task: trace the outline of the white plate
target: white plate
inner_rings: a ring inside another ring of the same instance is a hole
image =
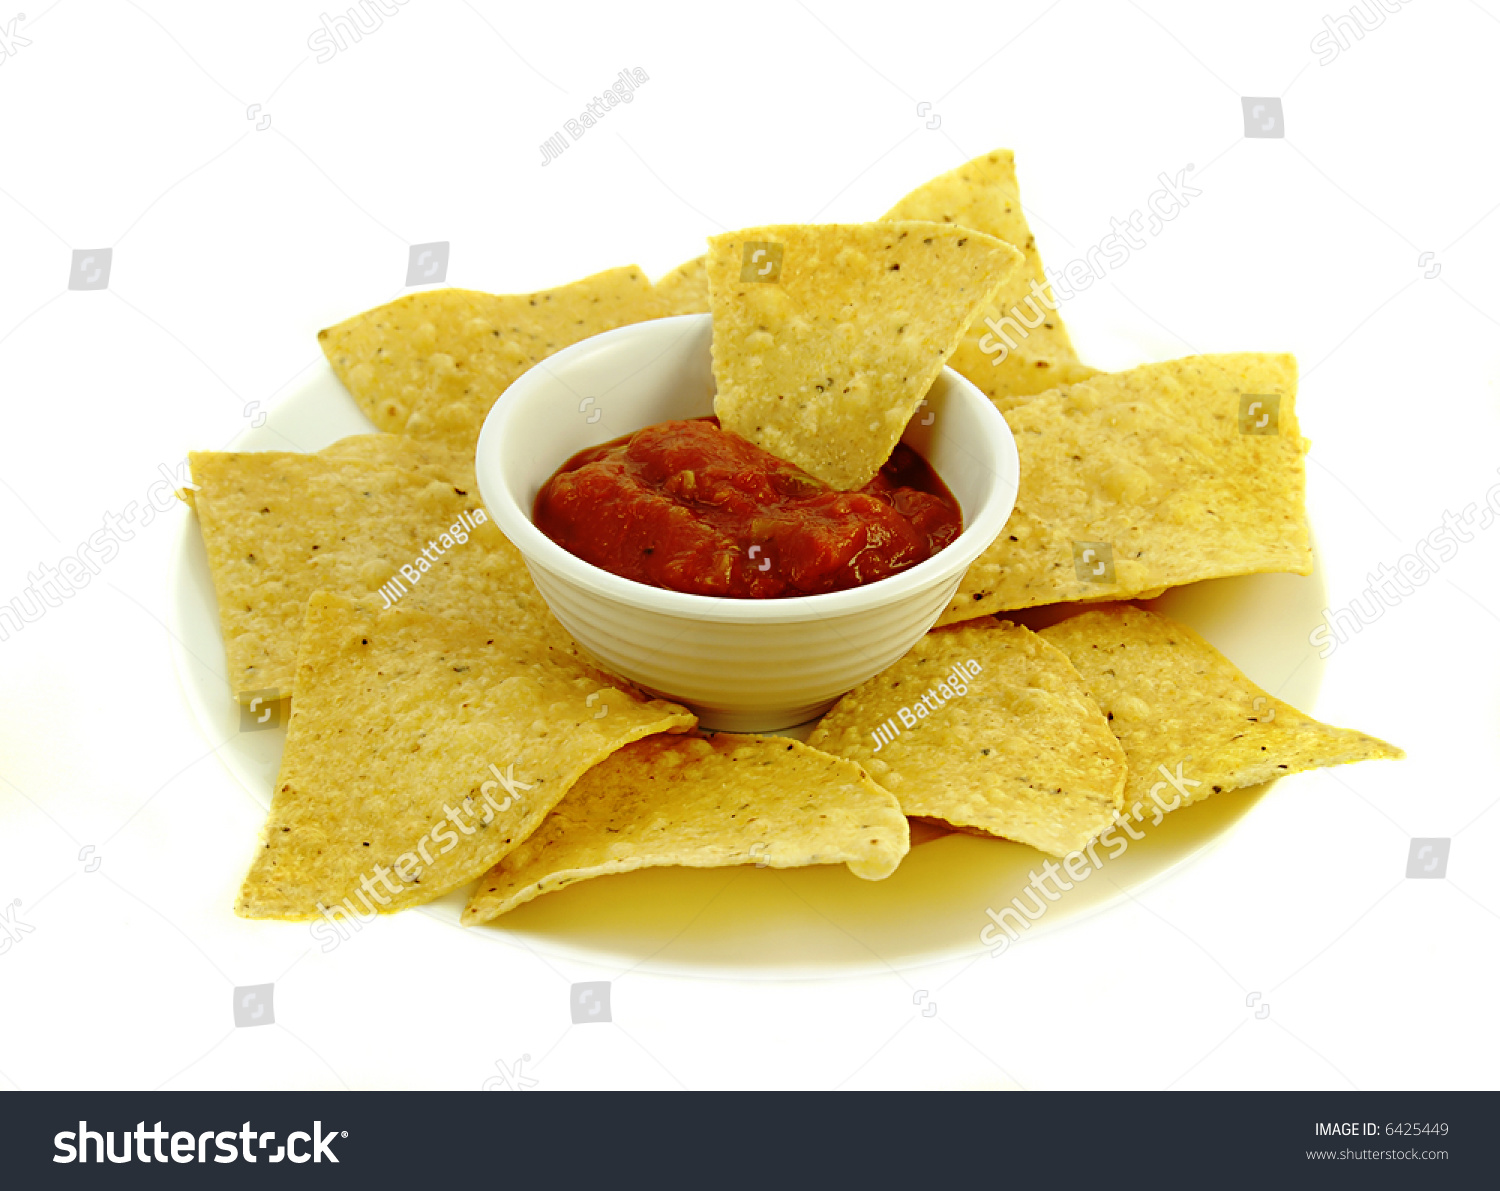
[[[737,978],[841,977],[915,966],[989,950],[980,940],[988,907],[1000,908],[1020,893],[1045,857],[1031,847],[951,833],[918,844],[893,876],[877,883],[856,879],[841,866],[800,869],[657,869],[587,881],[532,901],[492,924],[454,933],[455,945],[509,945],[594,962],[670,973]],[[1324,668],[1291,626],[1315,622],[1326,602],[1322,578],[1266,575],[1211,581],[1173,590],[1151,605],[1192,626],[1280,698],[1305,709],[1313,706]],[[238,733],[239,707],[230,697],[211,581],[196,521],[189,518],[182,534],[172,583],[173,659],[189,705],[211,744],[233,737],[217,754],[237,782],[268,806],[285,737],[284,728]],[[1219,795],[1177,812],[1050,907],[1029,935],[1093,913],[1149,883],[1208,848],[1255,805],[1265,787]],[[329,369],[321,368],[233,445],[239,450],[317,450],[346,435],[374,431]],[[455,926],[469,891],[463,889],[422,908],[422,912]]]

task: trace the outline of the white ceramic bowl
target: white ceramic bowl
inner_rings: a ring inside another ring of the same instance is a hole
[[[858,588],[813,596],[761,600],[708,597],[661,589],[613,575],[567,552],[535,527],[530,515],[545,480],[573,453],[657,423],[712,414],[711,317],[703,313],[629,325],[583,341],[543,361],[516,380],[491,409],[478,440],[476,468],[480,494],[494,522],[522,553],[539,591],[571,636],[605,665],[651,692],[688,705],[705,727],[737,731],[771,731],[805,722],[820,714],[845,692],[897,660],[928,630],[948,604],[965,570],[1000,532],[1014,505],[1019,471],[1015,442],[1002,415],[974,385],[945,367],[903,438],[932,465],[961,504],[965,530],[948,548],[905,572]]]

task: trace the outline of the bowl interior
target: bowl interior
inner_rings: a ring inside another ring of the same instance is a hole
[[[590,339],[542,362],[518,379],[496,404],[479,443],[481,486],[501,486],[530,526],[535,499],[543,484],[572,454],[660,422],[712,415],[715,392],[711,357],[712,317],[701,313],[628,326]],[[997,495],[1005,507],[988,536],[998,533],[1013,500],[1019,470],[1013,441],[1007,431],[994,448],[993,407],[962,377],[945,367],[902,437],[928,461],[959,501],[966,534]],[[516,541],[525,554],[533,553],[525,541]]]

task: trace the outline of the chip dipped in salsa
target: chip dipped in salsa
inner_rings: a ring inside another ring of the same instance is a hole
[[[542,486],[532,516],[538,528],[565,550],[606,571],[641,583],[685,593],[732,598],[796,597],[844,590],[881,580],[925,561],[954,540],[963,529],[960,506],[925,459],[902,443],[874,479],[859,491],[839,491],[720,426],[715,418],[663,422],[574,455]]]

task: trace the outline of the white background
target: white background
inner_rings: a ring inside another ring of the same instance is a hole
[[[0,603],[81,543],[193,449],[218,449],[322,362],[315,330],[402,292],[409,243],[450,240],[449,284],[506,292],[539,288],[632,260],[659,276],[718,230],[777,220],[872,219],[922,180],[996,146],[1015,149],[1031,225],[1049,263],[1080,255],[1190,162],[1200,196],[1122,267],[1064,309],[1082,358],[1105,369],[1208,350],[1295,350],[1320,572],[1334,606],[1500,480],[1495,379],[1500,365],[1500,166],[1493,151],[1500,5],[1410,3],[1322,66],[1310,44],[1336,5],[1038,2],[880,8],[821,0],[742,7],[411,2],[324,64],[307,45],[327,8],[299,3],[247,5],[10,0],[0,30],[26,5],[0,62]],[[1315,714],[1401,743],[1409,759],[1287,778],[1199,860],[1104,912],[1026,939],[1007,953],[839,980],[721,980],[562,960],[406,913],[323,955],[300,927],[237,920],[229,910],[262,816],[194,724],[170,661],[168,571],[187,513],[176,508],[139,532],[89,586],[0,644],[0,905],[28,926],[0,955],[0,1087],[479,1087],[520,1060],[537,1087],[960,1087],[1297,1088],[1493,1086],[1500,1057],[1494,1002],[1500,908],[1496,650],[1500,613],[1495,527],[1329,659]],[[629,66],[650,81],[545,169],[538,146]],[[229,1019],[233,986],[275,982],[275,1026],[236,1030]],[[612,979],[613,1023],[571,1027],[568,983]],[[1406,880],[1408,846],[1418,835],[1453,839],[1446,880]],[[1240,96],[1283,97],[1286,137],[1245,140]],[[113,248],[108,291],[67,291],[72,249]],[[1272,690],[1283,678],[1236,659]]]

